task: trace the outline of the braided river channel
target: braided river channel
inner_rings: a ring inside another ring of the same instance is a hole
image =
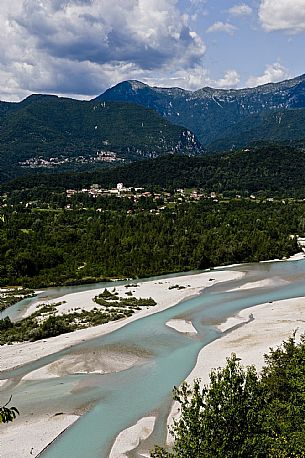
[[[240,279],[219,283],[204,289],[201,293],[165,310],[134,321],[109,334],[79,343],[61,351],[11,370],[0,373],[0,380],[9,379],[2,390],[4,398],[13,395],[14,404],[23,412],[39,412],[44,411],[83,413],[80,419],[54,441],[41,455],[45,458],[71,457],[78,458],[108,458],[115,439],[121,431],[135,424],[139,419],[149,416],[156,416],[154,431],[147,441],[147,451],[155,444],[163,444],[166,438],[166,420],[170,411],[172,391],[173,387],[179,385],[190,373],[194,367],[200,350],[209,343],[223,335],[215,326],[245,308],[273,301],[305,296],[305,264],[305,260],[247,264],[226,269],[231,271],[244,272]],[[103,374],[97,373],[78,373],[40,380],[22,378],[33,371],[72,355],[84,358],[88,355],[101,355],[112,350],[128,355],[135,354],[141,357],[141,363],[119,372]],[[183,334],[166,326],[168,320],[182,318],[191,322],[197,331],[196,335]],[[50,289],[45,292],[50,297],[59,297],[69,293],[104,287],[105,283],[93,286]],[[23,301],[7,310],[7,314],[15,319],[31,303],[32,299]],[[238,289],[242,285],[267,279],[266,286],[260,288]],[[135,450],[129,453],[129,457],[142,457]],[[169,277],[163,276],[156,279],[158,280]]]

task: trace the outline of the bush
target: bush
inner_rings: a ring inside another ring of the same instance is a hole
[[[213,370],[210,375],[210,385],[201,388],[200,381],[196,380],[192,388],[185,383],[179,388],[174,388],[174,399],[180,403],[181,419],[175,422],[171,432],[175,440],[172,451],[157,446],[150,457],[159,458],[265,458],[305,458],[305,424],[304,420],[305,404],[305,335],[299,344],[292,338],[266,356],[266,364],[259,378],[254,367],[243,368],[234,354],[228,359],[226,368]]]

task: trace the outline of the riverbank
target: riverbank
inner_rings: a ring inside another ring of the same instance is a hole
[[[202,384],[208,384],[211,370],[218,367],[224,367],[229,356],[234,352],[241,360],[241,364],[245,366],[254,365],[259,372],[264,365],[264,355],[269,353],[270,348],[276,348],[295,333],[296,342],[300,340],[300,336],[305,333],[305,296],[278,301],[270,302],[244,309],[235,316],[228,319],[217,326],[222,333],[221,337],[204,347],[199,353],[195,367],[185,381],[192,385],[195,379],[201,379]],[[173,423],[173,419],[177,419],[179,415],[178,410],[179,404],[174,402],[168,421],[170,427]],[[266,281],[252,283],[252,287],[260,288],[266,286]],[[172,436],[168,434],[167,443],[172,444]],[[248,289],[246,283],[241,289]]]
[[[203,383],[208,383],[209,379],[208,375],[212,368],[225,366],[227,357],[234,352],[240,358],[243,365],[255,365],[259,372],[264,364],[264,355],[268,353],[270,348],[275,348],[290,337],[296,332],[296,340],[298,341],[301,335],[305,333],[305,297],[300,297],[279,301],[275,301],[244,309],[234,317],[230,318],[217,327],[223,332],[222,337],[203,348],[198,356],[197,363],[187,380],[192,383],[194,379],[201,378]]]
[[[179,276],[160,280],[140,282],[129,285],[116,287],[116,291],[119,295],[129,297],[130,292],[135,298],[147,298],[152,297],[158,305],[144,309],[125,319],[77,331],[41,341],[20,343],[0,347],[0,364],[1,372],[23,365],[95,337],[105,335],[141,318],[161,311],[173,306],[182,301],[200,293],[203,289],[221,282],[236,280],[242,277],[242,271],[231,271],[211,271],[198,274]],[[16,458],[32,455],[35,456],[42,450],[57,436],[80,417],[69,413],[64,413],[58,417],[54,417],[54,413],[46,412],[40,412],[38,417],[31,421],[21,414],[15,422],[1,429],[1,456],[6,457],[12,456],[12,449]],[[140,364],[144,356],[132,354],[129,359],[121,356],[119,350],[117,354],[89,355],[73,354],[62,358],[58,361],[31,372],[24,376],[22,380],[46,380],[51,377],[61,377],[67,374],[80,373],[105,373],[122,371],[136,364]],[[51,303],[62,303],[58,308],[58,313],[66,313],[71,310],[78,309],[92,310],[97,304],[93,301],[95,296],[103,292],[104,288],[64,296],[50,301],[42,301]],[[40,306],[41,301],[37,301],[26,311],[27,315],[34,312]],[[20,446],[17,450],[12,444],[18,435]],[[183,330],[190,332],[189,326]],[[2,381],[2,388],[6,383]],[[35,435],[31,434],[35,428]],[[30,438],[30,440],[23,440],[23,438]],[[177,321],[173,324],[177,327]]]
[[[134,297],[143,298],[152,297],[158,304],[154,307],[139,311],[129,318],[45,340],[32,343],[17,344],[0,348],[0,367],[12,368],[34,360],[89,339],[107,334],[124,326],[128,323],[173,306],[179,302],[197,294],[206,287],[225,281],[242,278],[242,265],[239,271],[214,271],[153,281],[134,283],[128,286],[115,287],[120,296],[130,291]],[[136,364],[141,364],[145,355],[131,354],[129,359],[119,349],[116,354],[104,354],[72,353],[52,363],[25,375],[21,381],[46,380],[51,377],[61,377],[67,374],[81,373],[98,374],[121,371]],[[65,421],[75,421],[82,412],[63,412],[58,418],[54,412],[43,412],[38,418],[26,419],[21,415],[16,422],[1,430],[1,452],[6,453],[5,458],[11,456],[13,438],[20,437],[21,447],[23,443],[21,435],[25,437],[31,437],[33,450],[32,455],[46,446],[67,427]],[[261,307],[275,306],[275,302],[271,304],[265,304],[245,310],[229,321],[221,324],[219,329],[223,332],[222,338],[205,347],[200,353],[196,366],[189,377],[203,377],[211,368],[222,364],[218,362],[222,358],[224,365],[227,356],[233,351],[240,352],[234,349],[234,342],[226,341],[222,347],[212,347],[220,342],[258,320],[256,314]],[[78,307],[90,310],[94,307],[93,297],[101,293],[103,289],[67,295],[50,302],[63,302],[58,310],[61,314]],[[151,433],[151,426],[146,419],[137,423],[134,428],[128,429],[128,437],[122,434],[114,450],[133,450],[137,443]],[[196,333],[191,322],[178,318],[168,321],[167,325],[182,333]],[[254,356],[259,356],[262,348],[244,344],[248,340],[243,336],[237,335],[235,345],[245,349],[246,353],[252,349]],[[287,314],[282,316],[282,320],[294,323],[293,319],[299,312],[292,306],[296,299],[291,299],[291,308],[287,308]],[[274,332],[278,338],[282,328],[277,311],[281,315],[280,307],[270,318],[269,326],[272,330],[274,320],[278,321],[279,331],[276,327]],[[23,449],[15,453],[16,458],[30,456],[29,442],[25,440]],[[247,283],[243,289],[266,287],[270,283],[262,282]],[[261,336],[262,345],[267,343],[266,353],[272,344],[265,328],[266,336]],[[249,323],[245,324],[237,329],[233,327],[247,322],[251,313],[254,319]],[[248,337],[250,340],[257,331],[250,328]],[[264,316],[260,320],[267,325],[268,322]],[[52,432],[55,426],[48,428],[51,424],[56,426],[56,434]],[[35,428],[35,437],[30,435]],[[207,348],[207,354],[202,355]],[[40,304],[37,300],[35,307]],[[279,344],[283,339],[279,337]],[[198,368],[198,375],[194,372]],[[152,416],[148,420],[152,422]]]
[[[20,287],[2,287],[4,288],[0,288],[0,318],[1,316],[1,312],[2,312],[9,307],[15,304],[24,299],[33,297],[41,291],[35,291],[31,289]]]
[[[36,360],[75,345],[83,341],[110,333],[134,321],[174,306],[178,303],[200,293],[205,288],[223,282],[240,279],[243,275],[242,271],[211,271],[197,274],[173,277],[161,280],[133,283],[129,285],[122,285],[115,288],[119,296],[127,296],[131,293],[136,299],[152,297],[158,305],[137,311],[131,316],[125,319],[119,320],[57,336],[52,338],[31,342],[25,342],[0,346],[0,377],[2,372]],[[26,311],[24,316],[28,316],[36,311],[42,303],[48,304],[61,303],[57,308],[58,314],[63,314],[78,309],[90,311],[95,307],[94,297],[102,293],[104,288],[69,294],[52,300],[36,300]]]

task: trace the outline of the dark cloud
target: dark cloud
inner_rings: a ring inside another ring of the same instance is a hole
[[[14,20],[30,35],[36,39],[37,47],[55,57],[83,61],[88,61],[102,64],[113,61],[131,62],[144,69],[149,69],[159,67],[174,59],[182,59],[192,65],[201,58],[204,50],[202,43],[191,36],[189,28],[183,24],[183,19],[174,7],[174,3],[156,1],[156,7],[163,5],[163,9],[159,11],[152,8],[154,2],[137,1],[117,2],[119,6],[113,15],[110,11],[109,3],[95,1],[89,2],[77,2],[57,1],[57,9],[52,2],[47,1],[41,2],[27,0],[22,11]]]
[[[8,76],[10,85],[14,87],[20,85],[26,91],[49,91],[78,94],[90,94],[95,91],[101,91],[106,87],[127,77],[149,78],[157,71],[163,76],[183,70],[187,72],[199,65],[206,49],[200,37],[190,30],[187,17],[178,10],[175,0],[114,0],[109,5],[109,0],[11,0],[12,4],[4,13],[2,35],[6,41],[0,47],[0,83],[1,81],[1,64]],[[9,53],[3,50],[7,48],[8,43],[12,43]],[[5,58],[9,65],[4,69]]]

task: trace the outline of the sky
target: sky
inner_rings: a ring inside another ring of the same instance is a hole
[[[109,87],[128,79],[136,79],[151,85],[166,87],[176,86],[191,90],[195,90],[205,86],[228,88],[252,87],[262,84],[279,81],[305,73],[304,47],[305,43],[305,0],[67,0],[1,0],[0,17],[0,100],[18,101],[33,93],[49,93],[82,99],[89,99],[103,92]]]

